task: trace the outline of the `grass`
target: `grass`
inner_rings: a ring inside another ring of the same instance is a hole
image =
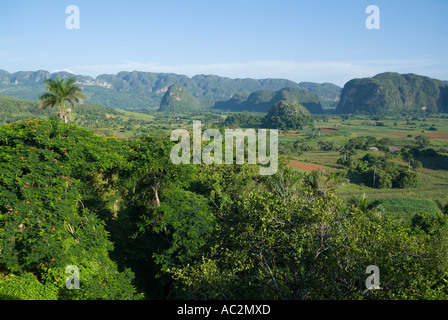
[[[413,217],[417,214],[423,212],[428,212],[434,214],[440,213],[440,210],[436,203],[433,201],[425,199],[403,198],[393,198],[391,199],[384,199],[380,201],[385,210],[385,216],[400,220],[405,224],[410,225]]]

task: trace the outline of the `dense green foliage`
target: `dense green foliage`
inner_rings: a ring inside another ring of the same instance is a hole
[[[310,113],[317,114],[323,113],[323,112],[318,95],[305,89],[292,87],[288,87],[277,91],[267,90],[263,90],[254,92],[249,95],[246,95],[239,93],[233,96],[230,100],[217,102],[215,104],[213,108],[237,112],[245,111],[254,112],[268,112],[272,106],[281,101],[286,101],[291,103],[300,104],[306,108]]]
[[[272,107],[268,113],[263,120],[263,125],[267,128],[273,129],[290,130],[302,130],[305,126],[309,126],[312,124],[313,120],[308,110],[299,104],[291,103],[284,101],[280,101]]]
[[[394,162],[388,160],[384,157],[368,154],[361,159],[348,160],[349,171],[348,172],[351,181],[368,185],[374,188],[404,188],[415,187],[417,184],[417,175],[415,171],[411,171],[409,167],[402,166]]]
[[[258,181],[259,188],[225,200],[226,211],[219,214],[220,227],[209,241],[209,248],[204,257],[195,264],[172,269],[180,297],[199,299],[413,299],[432,299],[447,296],[443,277],[439,272],[446,273],[446,248],[438,256],[431,245],[439,244],[446,225],[446,217],[440,217],[441,220],[429,221],[431,228],[436,227],[437,237],[427,238],[424,231],[420,236],[420,227],[414,224],[417,233],[369,210],[367,206],[351,206],[344,209],[340,200],[332,194],[329,179],[316,173],[308,176],[301,176],[289,170],[284,169],[266,181],[266,188],[260,188],[262,181]],[[384,290],[366,292],[359,285],[365,281],[364,269],[372,263],[381,267]],[[238,182],[241,189],[250,189],[253,181]],[[438,258],[434,261],[429,256]]]
[[[54,119],[45,121],[29,120],[0,126],[0,298],[8,299],[142,299],[167,299],[171,298],[218,299],[447,299],[447,218],[428,205],[413,213],[412,220],[404,224],[383,214],[375,202],[368,202],[366,198],[356,199],[346,204],[333,192],[341,177],[316,172],[307,174],[281,166],[275,175],[262,178],[256,165],[172,165],[169,156],[173,143],[166,137],[160,138],[149,136],[140,139],[122,140],[101,137],[83,128]],[[376,264],[381,270],[382,290],[365,291],[365,268]],[[79,266],[81,280],[80,289],[67,290],[65,268],[69,265]],[[379,171],[390,164],[379,161],[377,181],[383,179]],[[248,114],[235,116],[238,121],[249,121]],[[371,166],[372,158],[366,157],[361,160]],[[395,205],[391,202],[384,207]]]
[[[448,112],[448,87],[442,81],[412,74],[383,73],[372,78],[354,79],[350,81],[345,85],[341,95],[340,102],[335,111],[340,114],[365,114],[376,115],[399,114],[421,114],[443,112]]]
[[[230,128],[255,128],[260,127],[262,123],[265,116],[265,115],[261,114],[247,113],[236,113],[227,117],[225,121],[225,125]]]
[[[103,182],[109,187],[108,179],[114,179],[110,175],[111,168],[119,166],[123,159],[116,155],[121,147],[113,140],[107,140],[93,135],[86,130],[66,125],[57,120],[47,121],[30,120],[2,126],[0,133],[0,156],[1,160],[0,193],[0,241],[1,245],[0,266],[2,274],[12,277],[14,275],[27,278],[26,274],[32,273],[45,288],[62,299],[133,299],[137,297],[135,290],[131,284],[132,274],[130,270],[120,272],[116,264],[109,258],[109,253],[113,248],[102,220],[98,216],[98,212],[104,208],[86,205],[91,201],[105,195],[98,194]],[[79,267],[81,274],[82,290],[65,290],[65,266],[74,265]],[[29,287],[31,294],[37,288]]]

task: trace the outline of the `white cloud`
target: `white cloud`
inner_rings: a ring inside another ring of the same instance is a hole
[[[425,76],[424,71],[429,68],[437,70],[437,63],[429,58],[417,58],[413,59],[393,60],[347,61],[314,61],[306,62],[271,60],[266,60],[237,63],[198,64],[172,65],[163,65],[155,63],[143,63],[132,61],[125,61],[119,64],[111,65],[80,65],[70,67],[62,70],[76,74],[89,75],[94,77],[103,74],[115,74],[121,71],[136,71],[170,73],[183,74],[191,77],[198,74],[213,74],[233,78],[254,78],[258,79],[271,78],[283,78],[298,82],[306,81],[317,82],[332,82],[341,86],[353,78],[366,77],[371,77],[379,73],[390,71],[404,73],[418,73],[422,71]]]

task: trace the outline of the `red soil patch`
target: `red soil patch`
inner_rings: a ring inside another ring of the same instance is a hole
[[[431,139],[432,138],[447,139],[448,139],[448,134],[439,134],[436,133],[432,134],[425,134],[423,135]]]
[[[338,133],[339,131],[340,130],[332,129],[321,129],[322,132],[329,133]]]
[[[279,134],[279,136],[297,136],[300,134]]]
[[[289,166],[295,168],[309,172],[328,169],[326,168],[328,167],[313,164],[301,162],[294,161],[290,161]]]
[[[335,134],[333,133],[338,133],[339,131],[340,130],[332,129],[324,128],[320,130],[325,133]],[[289,133],[287,134],[279,134],[279,136],[298,136],[302,134],[293,133]]]

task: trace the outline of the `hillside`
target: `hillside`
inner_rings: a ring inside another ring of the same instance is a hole
[[[263,125],[267,128],[273,129],[288,130],[302,130],[306,126],[311,125],[313,121],[310,112],[303,106],[299,104],[292,102],[287,102],[283,100],[278,102],[270,109],[268,113],[263,120]]]
[[[160,106],[159,111],[164,112],[186,112],[199,111],[201,108],[200,102],[190,93],[186,90],[182,84],[175,84],[170,86],[162,99]]]
[[[309,82],[302,82],[298,84],[300,88],[303,88],[311,92],[316,93],[320,97],[320,101],[323,108],[336,108],[338,103],[340,99],[342,88],[338,86],[331,83],[325,83],[321,84]]]
[[[277,91],[265,90],[258,91],[250,94],[237,94],[227,101],[219,102],[215,102],[214,109],[238,112],[244,111],[255,112],[268,112],[272,107],[274,105],[280,101],[285,101],[297,104],[300,104],[306,108],[310,113],[317,114],[324,112],[320,103],[320,99],[317,94],[301,88],[287,87]]]
[[[59,76],[63,79],[76,76],[79,84],[83,87],[83,91],[89,98],[88,103],[127,110],[146,110],[158,108],[164,95],[170,86],[179,83],[197,99],[201,100],[201,104],[211,106],[217,101],[224,101],[228,100],[238,93],[250,93],[263,90],[276,91],[286,87],[302,87],[312,92],[317,93],[323,102],[330,105],[336,103],[341,88],[331,84],[296,83],[286,79],[234,79],[213,75],[198,75],[191,77],[172,73],[130,72],[121,72],[115,75],[100,75],[95,78],[88,76],[76,75],[66,72],[57,72],[52,74],[44,70],[35,71],[10,73],[0,69],[0,95],[6,95],[29,100],[36,100],[46,88],[42,80]]]
[[[84,104],[79,106],[68,115],[69,123],[75,123],[83,126],[89,129],[94,129],[100,132],[108,135],[119,131],[124,135],[128,135],[130,131],[137,131],[141,128],[146,128],[154,120],[151,115],[130,112],[107,107],[89,104]],[[56,116],[56,110],[51,108],[44,110],[40,110],[38,103],[35,101],[24,100],[0,95],[0,124],[10,123],[30,118],[42,120],[50,118],[52,116]]]
[[[336,113],[343,114],[359,113],[362,114],[378,114],[416,113],[423,110],[429,113],[448,112],[448,86],[442,81],[426,77],[413,74],[383,73],[372,78],[354,79],[350,81],[345,85],[341,95],[340,101],[336,109]]]

